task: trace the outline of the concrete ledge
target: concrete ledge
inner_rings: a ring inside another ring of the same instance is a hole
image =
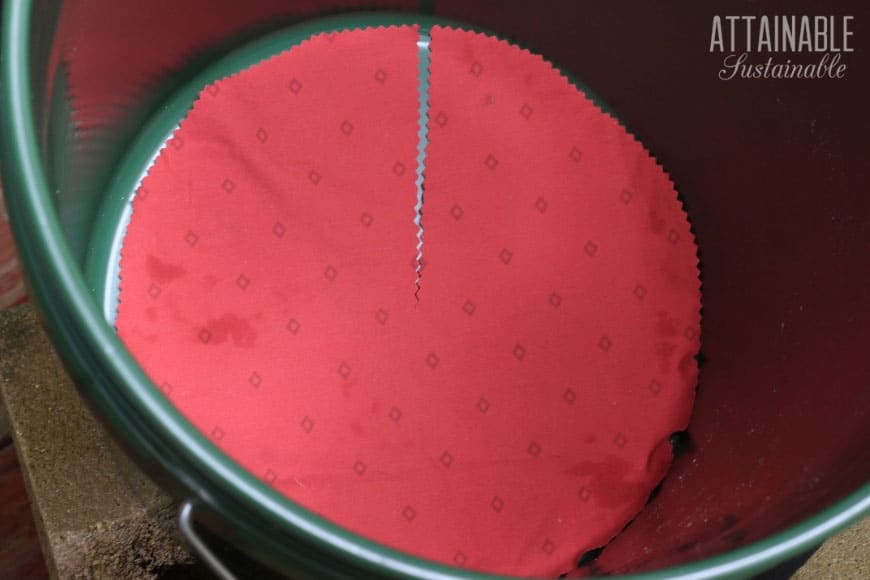
[[[866,518],[828,540],[793,576],[793,580],[865,580],[870,578],[870,518]]]
[[[24,306],[0,313],[0,394],[5,404],[47,565],[52,578],[157,578],[167,571],[193,561],[178,539],[174,520],[176,509],[174,503],[122,454],[83,404],[47,338],[32,307]]]

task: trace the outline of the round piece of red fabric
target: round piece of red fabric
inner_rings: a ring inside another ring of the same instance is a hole
[[[425,160],[422,265],[417,275],[418,29],[406,26],[325,34],[207,88],[154,164],[137,193],[122,253],[118,333],[155,383],[184,415],[233,459],[292,499],[342,526],[397,549],[445,563],[505,575],[556,575],[570,570],[584,551],[606,544],[639,510],[672,461],[667,437],[688,423],[697,375],[700,322],[700,287],[693,236],[670,179],[636,140],[540,57],[487,35],[441,27],[431,29],[428,128]]]

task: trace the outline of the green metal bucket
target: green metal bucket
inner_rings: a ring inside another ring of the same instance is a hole
[[[33,296],[57,347],[83,394],[125,447],[169,492],[184,502],[184,528],[190,517],[280,573],[297,577],[482,578],[486,576],[426,561],[383,547],[336,526],[280,495],[219,451],[163,398],[106,322],[98,288],[86,265],[106,252],[105,214],[112,211],[122,163],[170,108],[240,45],[291,25],[304,34],[313,19],[353,9],[392,11],[352,17],[412,22],[420,15],[464,21],[512,39],[549,57],[593,87],[650,146],[679,183],[701,248],[704,288],[704,361],[689,440],[653,501],[594,562],[597,573],[645,578],[715,578],[751,576],[808,550],[870,510],[870,373],[865,332],[870,325],[870,271],[864,265],[869,254],[870,198],[864,195],[863,130],[850,117],[861,112],[867,93],[859,73],[837,85],[722,84],[705,41],[713,13],[701,6],[684,7],[679,14],[664,14],[654,7],[553,2],[468,3],[456,1],[312,2],[202,0],[129,3],[104,0],[56,3],[33,0],[7,0],[3,7],[2,72],[2,169],[10,216]]]

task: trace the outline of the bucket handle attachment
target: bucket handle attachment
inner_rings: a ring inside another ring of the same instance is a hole
[[[180,505],[178,515],[178,528],[187,543],[196,555],[216,577],[222,580],[236,580],[236,577],[196,531],[194,524],[194,501],[187,499]]]

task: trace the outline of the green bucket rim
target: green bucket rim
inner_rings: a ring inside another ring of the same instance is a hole
[[[180,495],[197,498],[208,510],[250,536],[248,546],[260,544],[288,558],[291,553],[302,563],[327,576],[330,563],[338,567],[332,573],[363,570],[397,578],[486,579],[494,576],[457,569],[398,552],[343,529],[284,497],[223,454],[172,407],[133,359],[105,319],[67,245],[52,201],[37,144],[30,81],[30,24],[33,11],[33,0],[10,0],[4,3],[2,46],[0,50],[2,93],[2,157],[9,212],[22,260],[28,273],[32,292],[59,352],[76,378],[80,389],[143,465],[161,468],[174,476],[173,488]],[[746,577],[812,548],[838,530],[870,512],[870,482],[824,510],[787,529],[749,545],[707,559],[652,572],[627,576],[638,580]],[[419,22],[417,17],[378,14],[379,23],[412,24]],[[302,545],[334,560],[316,561],[296,553]],[[314,32],[323,32],[321,20]]]

